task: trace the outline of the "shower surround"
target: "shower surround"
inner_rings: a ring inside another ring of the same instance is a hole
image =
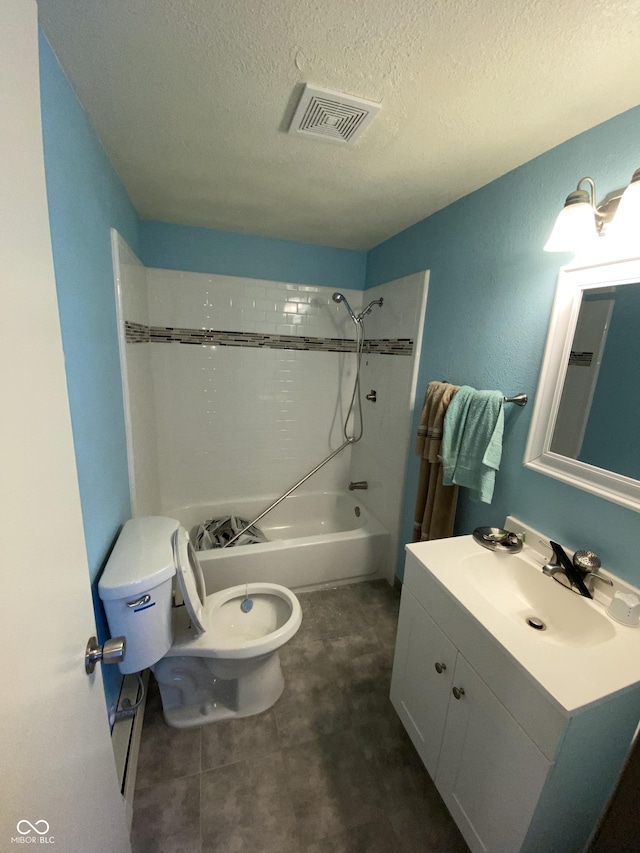
[[[345,309],[331,300],[335,288],[217,275],[145,268],[115,230],[112,234],[133,515],[161,514],[193,517],[193,507],[224,506],[233,512],[234,504],[250,502],[266,507],[344,441],[342,431],[355,377],[354,326]],[[363,440],[342,452],[300,488],[302,493],[342,493],[351,480],[368,480],[369,490],[358,493],[358,499],[389,532],[388,552],[376,567],[378,575],[393,577],[427,287],[428,273],[420,273],[365,291],[341,288],[356,312],[364,302],[384,297],[384,307],[365,318],[366,342],[361,368],[364,426]],[[323,582],[321,578],[300,578],[299,588]],[[370,389],[378,391],[375,405],[363,398]]]

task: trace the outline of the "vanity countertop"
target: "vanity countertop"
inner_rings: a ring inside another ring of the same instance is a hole
[[[526,544],[519,554],[498,553],[483,548],[469,535],[407,545],[407,551],[417,559],[418,565],[467,611],[553,699],[568,711],[587,705],[640,682],[640,628],[619,624],[608,616],[604,605],[607,599],[598,594],[599,601],[593,601],[573,593],[542,573],[541,567],[545,560],[539,549]],[[545,630],[537,630],[526,623],[529,616],[543,620]],[[412,581],[410,572],[405,580],[410,591]],[[509,529],[520,530],[523,526],[514,526]],[[614,576],[601,572],[607,577],[617,580]],[[624,592],[632,589],[624,584]]]

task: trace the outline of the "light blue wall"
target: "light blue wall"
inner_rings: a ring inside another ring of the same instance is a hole
[[[424,269],[431,270],[426,320],[418,388],[420,398],[429,381],[436,379],[483,388],[497,388],[508,394],[528,392],[531,403],[524,409],[507,407],[503,460],[492,505],[474,504],[462,492],[456,529],[459,534],[469,532],[477,525],[502,524],[508,512],[573,548],[587,546],[600,554],[605,566],[640,585],[640,515],[522,467],[523,457],[559,267],[571,257],[547,254],[541,249],[566,196],[584,174],[595,178],[600,198],[613,189],[627,185],[640,162],[640,108],[636,108],[570,140],[406,230],[373,249],[368,255],[367,288]],[[402,540],[409,542],[418,471],[417,459],[411,455],[403,514]]]
[[[85,537],[100,640],[109,635],[95,582],[122,524],[130,515],[125,429],[119,359],[113,277],[109,228],[114,226],[135,250],[138,243],[138,219],[124,188],[112,167],[53,52],[41,32],[40,37],[40,75],[45,167],[54,263]],[[121,679],[115,667],[103,668],[108,707],[116,701]]]
[[[142,221],[140,225],[141,245],[140,258],[146,266],[195,272],[214,273],[296,283],[343,288],[364,289],[366,269],[366,253],[357,251],[268,238],[251,235],[151,221]]]

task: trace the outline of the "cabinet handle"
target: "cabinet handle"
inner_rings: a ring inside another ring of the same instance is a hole
[[[441,674],[447,668],[445,663],[436,662],[435,664],[435,668],[438,674]]]
[[[463,696],[465,695],[465,693],[464,688],[460,687],[461,688],[455,687],[454,687],[452,691],[455,698],[458,700]]]

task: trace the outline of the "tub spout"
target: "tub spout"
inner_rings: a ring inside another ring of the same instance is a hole
[[[350,482],[348,486],[349,490],[364,490],[368,489],[368,481],[357,481],[355,482]]]

